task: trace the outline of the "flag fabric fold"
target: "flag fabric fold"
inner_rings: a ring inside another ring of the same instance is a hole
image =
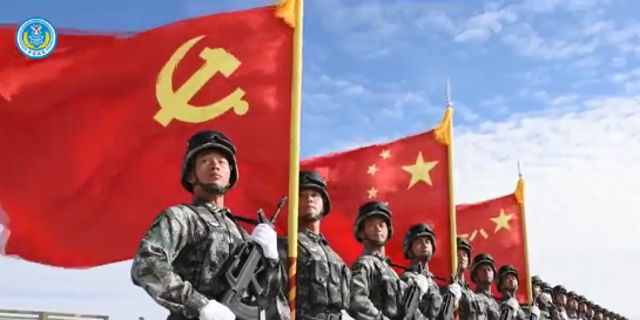
[[[517,295],[518,300],[523,303],[527,301],[527,294],[529,283],[527,279],[528,269],[528,263],[526,249],[526,236],[522,221],[524,217],[521,204],[518,200],[521,195],[519,187],[514,193],[497,198],[473,204],[461,204],[457,206],[457,229],[458,235],[468,240],[473,248],[473,254],[486,253],[492,255],[496,262],[496,268],[510,263],[518,270],[520,283]],[[493,286],[494,294],[499,296],[495,286]]]
[[[191,200],[189,194],[181,189],[179,178],[180,161],[189,136],[203,128],[223,131],[237,145],[240,176],[239,184],[227,195],[226,203],[237,214],[254,218],[257,207],[272,208],[287,191],[291,105],[293,29],[276,16],[274,6],[212,15],[176,22],[143,32],[87,54],[71,56],[63,74],[41,81],[24,85],[13,91],[9,101],[0,101],[0,150],[0,202],[9,219],[5,226],[11,231],[5,250],[7,255],[16,255],[27,260],[60,267],[91,267],[132,258],[140,239],[157,213],[167,206]],[[48,72],[44,67],[33,72]]]
[[[332,212],[322,220],[321,230],[328,241],[347,264],[351,264],[362,252],[362,245],[355,240],[353,231],[358,206],[368,201],[375,200],[387,202],[393,214],[392,220],[394,233],[386,245],[386,253],[395,264],[408,265],[402,253],[402,234],[412,225],[419,222],[429,223],[434,229],[438,240],[436,245],[437,249],[429,269],[436,275],[447,277],[451,271],[450,251],[449,184],[447,164],[448,159],[446,146],[437,139],[435,129],[427,132],[403,138],[389,143],[372,145],[356,149],[303,160],[300,168],[316,170],[326,179],[332,203]]]

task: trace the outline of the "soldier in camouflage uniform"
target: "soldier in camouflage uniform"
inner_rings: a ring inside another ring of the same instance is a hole
[[[472,249],[470,244],[464,239],[459,236],[456,240],[457,250],[457,256],[459,275],[456,283],[460,288],[460,295],[456,296],[453,292],[446,293],[454,296],[458,313],[459,319],[475,319],[479,317],[486,317],[486,311],[483,307],[483,304],[478,301],[479,298],[470,288],[464,277],[464,273],[467,269],[470,262]]]
[[[586,310],[585,319],[589,320],[593,320],[594,318],[595,313],[594,306],[592,302],[588,300],[585,301],[586,306]]]
[[[560,285],[556,285],[552,290],[553,290],[553,301],[560,314],[561,319],[566,320],[568,320],[568,317],[566,309],[567,298],[567,294],[568,292],[564,286]]]
[[[216,131],[200,131],[189,139],[182,165],[181,184],[186,190],[194,195],[194,201],[190,204],[172,206],[160,212],[141,241],[132,265],[131,276],[134,284],[141,287],[159,304],[169,310],[169,320],[199,319],[204,320],[235,320],[235,315],[231,310],[217,301],[229,288],[225,275],[228,260],[236,250],[248,240],[260,246],[264,256],[263,263],[267,272],[262,272],[258,280],[265,290],[257,298],[257,304],[263,308],[274,301],[281,289],[277,245],[277,235],[269,224],[259,224],[250,236],[238,225],[230,210],[224,207],[224,194],[238,182],[238,170],[234,144],[223,134]]]
[[[492,293],[491,288],[496,272],[495,262],[491,255],[484,253],[480,253],[474,257],[471,266],[470,275],[471,281],[475,284],[474,299],[469,301],[466,297],[462,299],[461,304],[460,320],[499,320],[500,314],[499,306]],[[475,312],[469,313],[472,316],[463,316],[469,312],[462,312],[468,308],[472,309]],[[470,307],[465,305],[470,303]]]
[[[299,205],[299,219],[296,296],[296,319],[305,320],[353,320],[345,311],[349,308],[350,298],[349,290],[350,280],[350,269],[332,248],[320,232],[320,220],[331,212],[331,204],[325,181],[317,171],[301,171],[299,175],[300,186]],[[281,238],[279,244],[282,263],[286,267],[287,247],[287,238]],[[287,288],[286,278],[282,288]]]
[[[354,226],[354,233],[357,241],[363,243],[363,254],[354,261],[351,268],[352,276],[350,288],[351,298],[349,313],[359,320],[384,320],[397,319],[404,316],[405,312],[403,302],[407,284],[402,281],[390,265],[390,261],[385,254],[385,242],[394,234],[391,222],[392,214],[385,202],[371,201],[360,206]],[[428,281],[424,275],[417,275],[415,284],[420,288],[420,294],[426,293],[429,287]]]
[[[545,319],[557,320],[561,320],[559,311],[556,307],[553,302],[553,289],[547,282],[542,282],[541,286],[541,292],[538,298],[537,302],[539,307],[541,311],[541,317]]]
[[[602,307],[601,307],[598,305],[594,305],[594,320],[604,320],[603,311]]]
[[[410,227],[406,232],[403,238],[403,252],[405,259],[410,259],[410,265],[409,270],[403,273],[400,277],[405,283],[415,283],[417,276],[422,275],[428,280],[428,288],[422,297],[419,306],[419,311],[422,315],[424,319],[435,320],[441,308],[443,300],[433,275],[429,271],[429,262],[436,250],[435,234],[430,226],[425,223],[419,223]]]
[[[501,295],[498,301],[499,303],[501,313],[500,318],[502,320],[526,320],[526,314],[519,304],[518,300],[515,298],[519,283],[519,275],[517,270],[511,265],[505,265],[500,267],[496,278],[496,286]],[[539,317],[539,314],[535,316]]]
[[[577,320],[579,319],[578,310],[578,296],[575,292],[571,291],[569,291],[566,296],[567,298],[566,309],[567,315],[570,320]]]

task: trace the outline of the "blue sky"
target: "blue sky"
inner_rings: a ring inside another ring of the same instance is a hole
[[[477,201],[509,193],[515,185],[517,159],[522,160],[526,177],[530,251],[533,270],[551,283],[561,283],[623,314],[640,316],[634,306],[633,286],[640,286],[638,279],[623,288],[609,277],[594,278],[593,274],[629,274],[640,268],[640,252],[632,235],[640,221],[635,209],[640,206],[634,190],[640,190],[640,28],[639,1],[542,0],[538,1],[369,1],[306,0],[302,154],[308,156],[384,140],[424,130],[434,125],[443,114],[445,78],[451,78],[454,105],[456,197],[461,202]],[[159,308],[128,282],[128,262],[86,271],[70,271],[48,268],[0,257],[0,305],[37,309],[59,309],[63,311],[108,312],[118,319],[162,314]],[[107,31],[137,31],[193,16],[265,4],[269,1],[193,0],[124,1],[4,0],[0,2],[0,23],[16,23],[32,16],[43,16],[59,27]],[[122,304],[137,308],[135,312],[120,311]],[[608,293],[621,291],[630,295],[617,298]]]

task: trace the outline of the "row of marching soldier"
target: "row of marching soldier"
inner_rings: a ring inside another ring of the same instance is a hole
[[[192,203],[172,206],[160,212],[141,241],[133,262],[131,273],[134,284],[141,287],[159,304],[168,310],[170,320],[198,319],[203,320],[220,320],[289,319],[292,308],[296,318],[302,320],[450,320],[456,318],[465,320],[552,319],[617,320],[622,318],[589,305],[580,316],[571,301],[576,298],[559,289],[551,292],[543,284],[534,305],[522,308],[514,296],[522,278],[511,265],[496,266],[490,255],[480,252],[472,258],[472,247],[462,239],[458,239],[459,276],[446,287],[439,287],[429,269],[429,262],[437,247],[437,237],[429,225],[421,222],[404,231],[403,252],[410,265],[403,274],[397,275],[385,253],[385,243],[394,234],[392,211],[385,202],[377,201],[366,202],[359,207],[352,234],[362,244],[363,252],[351,266],[347,266],[321,234],[320,223],[331,211],[331,202],[324,179],[315,171],[300,171],[298,254],[295,304],[289,304],[287,297],[287,239],[279,238],[268,221],[260,221],[249,235],[224,203],[225,194],[233,189],[239,178],[235,146],[223,133],[216,131],[201,131],[190,137],[183,159],[180,181],[184,189],[193,194]],[[259,252],[260,263],[249,263],[236,253],[247,248]],[[475,287],[472,291],[462,275],[468,266]],[[495,299],[491,293],[491,285],[496,286],[502,297]]]

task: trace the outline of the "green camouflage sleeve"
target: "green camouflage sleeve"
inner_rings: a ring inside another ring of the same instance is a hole
[[[131,272],[132,281],[136,285],[141,287],[159,304],[173,313],[180,313],[191,318],[197,318],[200,311],[209,301],[205,296],[195,290],[190,282],[184,281],[173,270],[172,263],[185,245],[190,242],[192,234],[191,230],[190,211],[178,206],[174,206],[163,211],[156,217],[151,226],[141,241],[133,261]]]
[[[380,309],[379,311],[370,299],[369,295],[372,283],[375,276],[375,268],[372,262],[362,258],[358,258],[351,267],[350,302],[349,314],[353,315],[358,320],[390,320],[388,317],[384,316]]]

